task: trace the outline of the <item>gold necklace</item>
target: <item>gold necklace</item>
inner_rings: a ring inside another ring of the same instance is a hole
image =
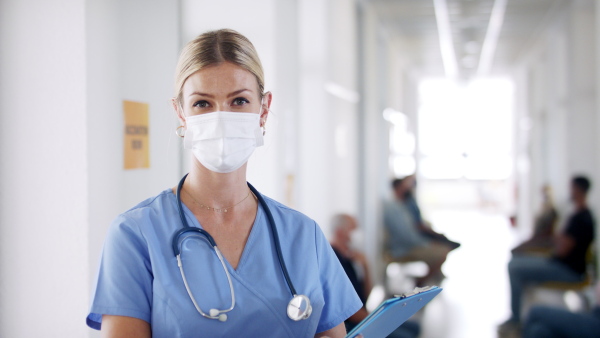
[[[186,190],[183,191],[185,191],[187,195],[191,197],[194,203],[198,204],[201,208],[205,208],[208,210],[212,210],[216,212],[223,212],[227,213],[229,209],[230,209],[240,204],[246,200],[250,194],[251,190],[248,190],[248,194],[240,201],[232,206],[224,208],[216,208],[205,205],[196,201],[194,197]]]

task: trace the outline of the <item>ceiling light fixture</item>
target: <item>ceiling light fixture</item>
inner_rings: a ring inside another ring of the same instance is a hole
[[[438,29],[440,48],[444,68],[447,78],[456,78],[458,74],[458,68],[457,63],[451,31],[449,14],[446,0],[433,0],[436,20]]]
[[[507,1],[508,0],[495,0],[492,10],[484,42],[481,51],[477,75],[481,77],[488,75],[492,64],[500,32],[502,28]]]

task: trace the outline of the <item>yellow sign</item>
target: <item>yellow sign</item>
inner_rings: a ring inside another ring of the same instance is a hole
[[[150,168],[149,157],[149,105],[146,103],[127,101],[123,101],[124,120],[125,124],[124,135],[124,169]]]

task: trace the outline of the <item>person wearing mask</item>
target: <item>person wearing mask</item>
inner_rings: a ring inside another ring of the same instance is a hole
[[[412,215],[416,229],[418,230],[421,235],[431,240],[440,242],[449,246],[453,250],[460,247],[460,243],[450,240],[443,234],[439,233],[432,229],[431,224],[423,219],[420,208],[417,202],[415,190],[417,184],[415,175],[411,175],[402,179],[409,188],[405,193],[404,199],[404,203]]]
[[[368,263],[363,253],[353,248],[352,241],[352,236],[357,228],[357,221],[353,216],[346,214],[336,214],[332,219],[331,223],[333,234],[331,241],[331,245],[342,266],[363,304],[361,309],[345,321],[346,329],[349,332],[357,325],[368,316],[369,313],[365,306],[373,287],[370,275]],[[418,336],[420,331],[420,325],[413,321],[406,321],[387,337],[392,338],[414,338]]]
[[[550,281],[565,282],[578,282],[584,280],[586,275],[588,249],[594,237],[595,220],[587,205],[587,194],[591,186],[590,180],[582,176],[576,176],[571,181],[571,199],[575,208],[574,212],[569,218],[563,231],[559,232],[555,238],[555,243],[552,257],[545,257],[530,255],[514,255],[508,265],[509,278],[511,289],[511,308],[512,314],[510,318],[499,326],[499,333],[502,335],[521,330],[521,303],[524,290],[526,286]]]
[[[264,129],[273,95],[265,91],[263,70],[254,46],[246,37],[232,30],[224,29],[203,33],[183,47],[177,66],[173,106],[180,123],[177,132],[193,155],[190,171],[176,187],[167,189],[118,216],[111,225],[105,242],[87,325],[100,331],[103,337],[324,337],[339,338],[345,336],[344,320],[359,310],[362,305],[330,245],[315,221],[259,193],[246,180],[247,162],[254,149],[263,143]]]
[[[386,201],[383,206],[383,220],[386,232],[386,253],[388,261],[422,261],[426,263],[428,267],[428,271],[426,275],[417,279],[416,286],[424,286],[430,283],[436,283],[443,279],[442,266],[446,259],[448,254],[454,248],[447,243],[432,240],[422,235],[415,226],[415,220],[407,202],[408,193],[412,188],[412,183],[408,180],[396,179],[392,181],[393,196],[392,200]]]

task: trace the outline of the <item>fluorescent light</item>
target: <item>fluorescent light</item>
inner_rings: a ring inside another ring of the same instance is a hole
[[[458,75],[458,68],[457,63],[451,31],[448,9],[446,0],[433,0],[436,19],[438,30],[441,55],[445,71],[447,77],[454,78]]]
[[[499,36],[503,23],[507,0],[495,0],[484,42],[482,48],[477,74],[480,76],[486,76],[491,68]]]

